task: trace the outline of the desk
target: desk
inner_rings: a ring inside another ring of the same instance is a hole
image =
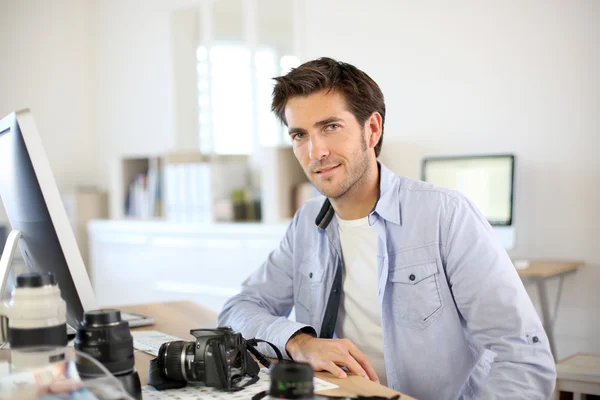
[[[565,275],[572,273],[585,264],[581,261],[562,261],[540,260],[530,260],[528,268],[516,270],[524,283],[531,282],[536,284],[540,299],[540,303],[542,314],[542,322],[548,338],[550,347],[553,355],[557,357],[553,330],[556,319],[559,304],[562,293],[563,284]],[[554,308],[553,315],[550,314],[550,307],[546,283],[552,278],[559,278],[559,285]]]
[[[560,391],[573,392],[573,400],[581,400],[583,395],[593,395],[600,396],[600,355],[577,353],[557,363],[556,367],[557,371],[557,380],[554,398],[558,400],[560,396]]]
[[[135,306],[116,307],[121,310],[155,317],[156,325],[138,328],[132,330],[157,330],[175,336],[191,340],[190,329],[216,326],[217,314],[195,303],[183,301],[184,302],[171,302],[139,305]],[[344,379],[335,378],[330,373],[322,372],[316,372],[317,377],[336,384],[340,388],[319,392],[323,394],[337,396],[354,396],[358,395],[369,396],[381,396],[390,397],[399,393],[391,389],[357,376],[349,376]],[[154,357],[142,352],[135,352],[135,363],[143,385],[146,385],[149,361]],[[402,395],[401,400],[415,400],[410,397]]]

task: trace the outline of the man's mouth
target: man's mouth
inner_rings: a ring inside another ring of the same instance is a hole
[[[339,165],[338,163],[338,165],[323,167],[316,170],[315,169],[315,173],[323,177],[324,177],[328,176],[332,174],[338,169]]]

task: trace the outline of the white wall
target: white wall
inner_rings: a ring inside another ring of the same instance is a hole
[[[172,84],[170,43],[171,39],[170,22],[170,11],[176,2],[128,0],[108,0],[93,3],[93,18],[95,81],[98,88],[94,112],[98,116],[96,126],[98,138],[96,169],[103,172],[99,177],[99,182],[104,186],[115,190],[113,183],[117,181],[118,161],[123,155],[156,154],[169,150],[172,146],[171,137],[173,126],[172,122],[171,91]],[[112,195],[111,216],[118,209],[117,198]]]
[[[30,108],[33,113],[53,171],[60,189],[96,183],[95,145],[93,103],[93,83],[91,79],[90,13],[88,2],[61,0],[49,2],[24,0],[6,1],[0,2],[0,50],[2,57],[0,64],[0,118],[20,108]],[[3,207],[0,207],[0,223],[7,220]]]
[[[512,255],[516,257],[583,259],[588,266],[567,279],[556,328],[559,358],[576,351],[600,351],[600,298],[597,293],[600,282],[600,159],[597,155],[600,145],[600,23],[600,3],[594,0],[503,2],[482,1],[434,2],[394,1],[345,1],[343,8],[334,0],[309,0],[306,4],[306,49],[308,58],[328,56],[352,63],[369,73],[382,86],[387,106],[386,141],[403,140],[435,153],[469,153],[514,152],[517,157],[516,213],[517,245]],[[537,302],[537,292],[530,290],[531,297]]]

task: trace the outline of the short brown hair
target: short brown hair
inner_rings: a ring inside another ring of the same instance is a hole
[[[320,58],[305,63],[291,70],[287,75],[274,78],[277,82],[273,90],[272,110],[283,123],[287,125],[285,117],[285,108],[288,100],[295,96],[307,96],[324,89],[339,92],[344,98],[350,111],[362,126],[374,111],[378,112],[382,118],[382,134],[374,149],[377,157],[380,153],[383,139],[383,127],[385,120],[385,106],[384,97],[377,83],[365,73],[352,65],[329,58]]]

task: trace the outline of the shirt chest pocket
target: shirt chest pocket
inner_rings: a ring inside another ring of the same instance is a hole
[[[439,288],[439,273],[438,262],[434,259],[417,262],[409,262],[401,260],[396,260],[390,263],[389,278],[389,287],[392,303],[392,308],[395,320],[394,322],[406,327],[418,329],[424,329],[431,325],[439,314],[443,306]]]
[[[296,299],[296,303],[304,307],[310,316],[314,316],[321,306],[324,288],[323,283],[324,270],[320,267],[316,261],[307,261],[309,262],[304,262],[299,266],[298,277],[299,284]]]

